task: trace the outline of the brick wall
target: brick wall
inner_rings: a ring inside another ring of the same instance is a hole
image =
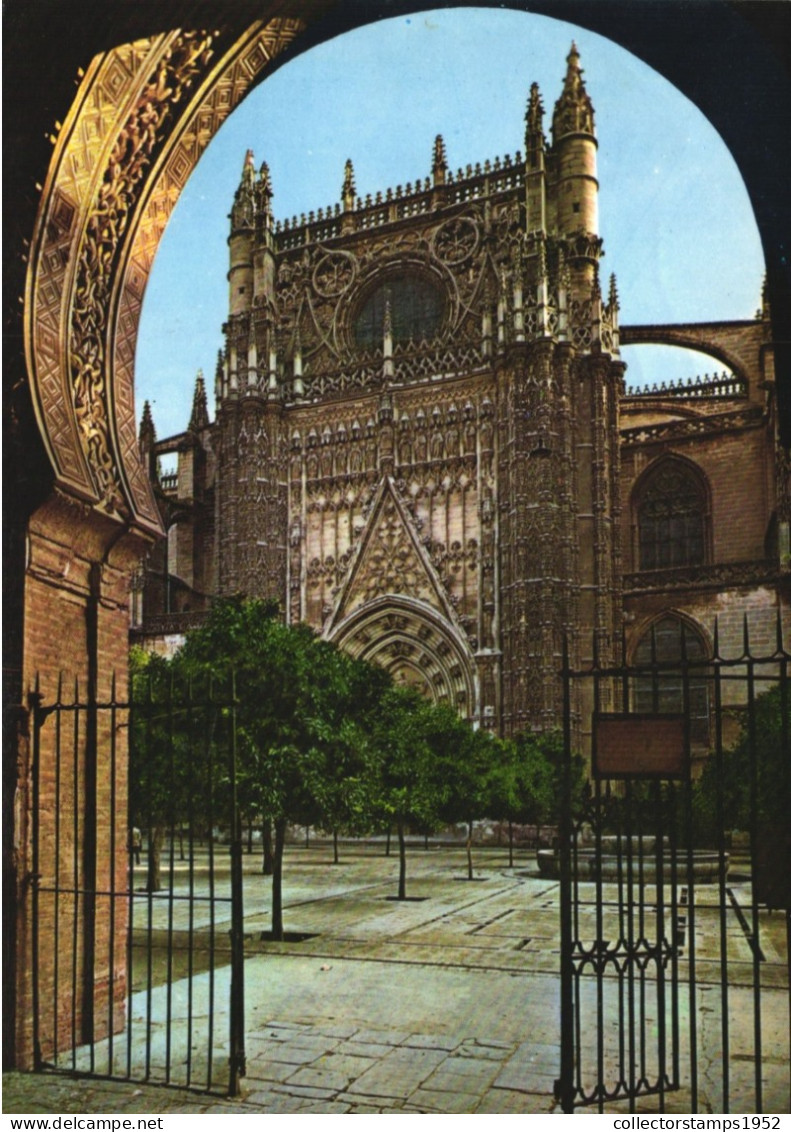
[[[24,689],[38,688],[41,706],[50,707],[60,701],[67,710],[47,714],[20,739],[20,775],[16,809],[18,898],[17,1047],[19,1067],[34,1065],[34,970],[37,974],[39,1056],[47,1061],[75,1040],[98,1039],[124,1024],[127,903],[125,899],[127,827],[126,722],[123,709],[74,710],[75,700],[85,705],[92,688],[100,705],[113,697],[123,703],[127,694],[129,577],[145,548],[141,539],[125,531],[121,524],[57,497],[35,513],[29,527],[29,557],[25,580],[25,630]],[[72,890],[88,888],[119,894],[91,900]],[[34,871],[40,878],[36,896]]]

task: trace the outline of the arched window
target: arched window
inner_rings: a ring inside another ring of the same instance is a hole
[[[699,565],[705,561],[705,529],[706,501],[702,483],[692,470],[675,460],[665,460],[647,476],[639,490],[637,505],[638,555],[640,571]]]
[[[707,652],[703,639],[696,630],[677,617],[668,614],[654,624],[641,638],[634,653],[635,668],[651,670],[650,674],[638,676],[634,683],[634,708],[636,712],[657,713],[683,713],[685,705],[685,683],[689,702],[690,736],[692,743],[697,746],[709,744],[709,710],[708,681],[698,662],[706,658]],[[683,661],[693,662],[687,672],[685,682]],[[663,666],[679,661],[678,669]]]
[[[366,348],[380,346],[383,340],[386,304],[390,305],[392,338],[395,343],[411,341],[430,341],[438,334],[443,321],[444,303],[440,290],[431,282],[417,273],[411,272],[392,276],[370,293],[363,303],[354,321],[354,338],[357,345]]]

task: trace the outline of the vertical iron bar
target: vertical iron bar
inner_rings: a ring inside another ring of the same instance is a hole
[[[643,849],[645,840],[643,817],[645,804],[642,790],[638,790],[635,809],[636,818],[635,837],[637,851],[638,905],[638,939],[644,948],[650,947],[646,923],[646,901],[645,866]],[[639,1044],[640,1058],[639,1081],[644,1087],[648,1084],[646,1023],[647,1019],[646,1000],[646,985],[648,966],[647,962],[639,964]]]
[[[603,908],[602,849],[602,810],[601,781],[597,775],[595,782],[595,793],[597,818],[595,830],[595,858],[597,863],[595,873],[595,920],[596,940],[595,945],[597,1056],[598,1110],[602,1114],[606,1092],[604,1037],[604,982],[607,946],[604,937]],[[600,685],[598,639],[594,631],[593,642],[593,703],[594,721],[598,716],[600,709]],[[595,725],[593,740],[595,744]]]
[[[212,727],[206,730],[206,749],[208,772],[209,846],[209,974],[207,1053],[207,1089],[211,1089],[213,1078],[215,975],[215,864],[214,841],[214,752],[212,739],[217,718],[218,707],[213,701],[213,689],[210,682],[209,693],[209,702],[213,705],[212,718]]]
[[[679,959],[680,937],[680,919],[678,895],[679,819],[676,784],[672,780],[668,785],[668,803],[671,816],[670,873],[672,948],[670,961],[671,973],[671,1012],[673,1073],[672,1082],[673,1089],[680,1087],[680,1026],[679,1003]]]
[[[194,826],[195,819],[194,798],[196,779],[200,783],[200,776],[197,772],[202,770],[199,759],[192,759],[193,751],[197,745],[195,719],[195,700],[193,682],[190,676],[187,688],[187,725],[191,770],[185,783],[187,794],[188,848],[189,857],[188,874],[188,911],[187,1036],[186,1085],[192,1084],[192,1050],[194,997],[193,992],[194,956],[195,893],[195,859]]]
[[[166,958],[165,1080],[167,1084],[171,1081],[173,1010],[173,960],[174,932],[175,866],[175,821],[177,809],[176,802],[177,790],[175,764],[175,742],[174,709],[175,693],[174,680],[171,674],[168,686],[167,699],[168,726],[167,733],[169,777],[170,781],[168,816],[168,824],[170,834],[168,876]]]
[[[79,722],[80,714],[78,678],[75,678],[74,693],[73,752],[73,824],[72,869],[74,895],[73,906],[72,940],[71,1025],[71,1056],[72,1068],[76,1070],[78,994],[79,973],[78,968],[78,924],[80,905],[80,887],[81,879],[79,861],[80,828],[79,823],[80,804],[79,793]]]
[[[152,786],[154,775],[153,729],[154,699],[153,679],[149,673],[147,684],[147,695],[145,725],[145,742],[146,774],[143,780],[147,785],[146,798],[148,843],[147,848],[146,875],[146,986],[145,991],[146,1005],[145,1046],[145,1079],[149,1079],[151,1074],[152,1029],[153,1019],[153,916],[154,912],[153,871],[153,856],[158,830],[154,823],[160,823],[161,817],[153,812],[153,791]]]
[[[110,921],[109,926],[108,985],[108,1074],[112,1074],[114,1067],[114,980],[116,893],[116,826],[117,754],[116,735],[117,713],[117,687],[116,674],[113,673],[111,683],[110,712],[110,733],[109,754],[110,758],[109,807],[109,867],[110,871],[109,900]]]
[[[624,854],[620,851],[623,844],[624,832],[623,824],[624,820],[623,807],[619,805],[616,814],[616,851],[615,855],[616,875],[617,927],[618,935],[615,948],[616,954],[623,954],[625,949],[624,962],[624,969],[628,973],[630,958],[626,941],[624,881]],[[627,1041],[628,1031],[625,1022],[625,979],[616,959],[618,1010],[618,1060],[619,1068],[618,1091],[626,1090],[627,1096],[630,1091],[628,1083],[627,1058],[628,1045]],[[625,881],[628,888],[628,873]]]
[[[41,744],[40,733],[42,725],[40,679],[37,674],[35,688],[29,699],[32,711],[33,727],[32,766],[32,845],[31,906],[32,923],[31,930],[31,942],[33,966],[32,977],[33,1042],[34,1058],[34,1066],[38,1071],[42,1066],[42,1056],[40,1026],[40,989],[39,980],[40,960],[39,951],[40,875],[40,750]]]
[[[686,770],[682,785],[684,799],[685,825],[687,889],[688,893],[687,932],[689,993],[689,1025],[691,1104],[692,1112],[698,1112],[698,1038],[697,1015],[696,942],[696,893],[694,873],[692,792],[691,775],[691,712],[689,678],[690,664],[687,648],[686,625],[681,622],[681,656],[683,712],[685,723],[685,756]]]
[[[60,865],[61,843],[60,816],[62,721],[62,698],[63,676],[61,671],[58,680],[55,717],[55,740],[54,827],[55,846],[54,851],[54,885],[53,966],[54,997],[53,1006],[53,1064],[57,1065],[59,1057],[59,1005],[60,919]]]
[[[636,1111],[635,1097],[636,1091],[635,1069],[636,1045],[635,992],[635,968],[636,964],[634,922],[635,895],[634,890],[634,866],[632,846],[632,831],[634,827],[633,808],[633,782],[628,778],[625,783],[624,815],[627,877],[627,948],[628,952],[627,969],[628,1044],[629,1056],[629,1069],[628,1084],[630,1113]]]
[[[129,678],[129,692],[127,747],[127,820],[126,824],[128,833],[127,900],[128,918],[126,944],[126,1009],[127,1013],[126,1034],[126,1077],[131,1078],[132,1020],[133,1012],[134,976],[134,916],[135,894],[134,872],[135,864],[135,851],[132,835],[136,816],[140,822],[140,851],[142,859],[142,837],[143,817],[135,814],[133,803],[133,777],[138,771],[140,753],[136,748],[137,713],[135,676],[130,671]]]
[[[730,1045],[729,1022],[728,939],[727,925],[728,909],[726,848],[725,840],[724,785],[724,761],[722,723],[722,677],[720,660],[718,620],[715,620],[713,641],[715,742],[714,754],[716,771],[715,780],[716,799],[715,808],[717,832],[719,929],[720,962],[722,1069],[722,1089],[721,1110],[724,1114],[730,1111]]]
[[[90,594],[86,605],[87,663],[84,764],[83,881],[83,901],[82,932],[83,940],[81,1036],[83,1043],[88,1043],[90,1072],[95,1072],[95,1025],[97,893],[97,837],[98,813],[97,802],[98,780],[98,650],[100,575],[100,567],[96,563],[90,569]]]
[[[560,1002],[561,1024],[561,1054],[559,1098],[563,1112],[574,1113],[574,1010],[571,908],[572,900],[571,873],[571,848],[572,832],[571,809],[571,677],[569,663],[568,638],[563,634],[563,756],[561,805],[559,829],[561,974]]]
[[[664,962],[666,933],[665,924],[664,875],[664,839],[663,804],[661,786],[658,780],[654,785],[656,822],[655,861],[655,900],[656,922],[655,938],[656,954],[656,999],[658,1038],[658,1079],[660,1106],[660,1112],[665,1112],[666,1061],[666,1026],[665,973]]]
[[[245,1075],[246,1069],[244,1039],[244,939],[242,833],[237,793],[236,734],[237,717],[236,677],[233,673],[231,689],[229,766],[231,789],[231,817],[232,827],[231,862],[231,943],[232,949],[231,978],[229,1094],[234,1097],[240,1093],[240,1078]]]
[[[757,863],[759,815],[757,748],[755,695],[755,667],[750,645],[748,621],[745,613],[744,618],[744,654],[747,662],[748,730],[750,819],[751,885],[751,938],[753,977],[755,1113],[763,1113],[762,1076],[761,1072],[762,1052],[760,945],[757,888]]]

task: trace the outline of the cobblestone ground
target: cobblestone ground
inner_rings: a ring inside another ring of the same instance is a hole
[[[557,884],[538,875],[532,859],[520,859],[512,870],[501,851],[480,852],[473,882],[464,880],[463,852],[415,848],[410,852],[408,902],[393,901],[397,861],[371,849],[346,849],[335,867],[325,846],[289,850],[284,873],[287,930],[311,937],[297,943],[267,944],[259,936],[268,926],[269,880],[258,875],[256,861],[246,861],[246,1071],[241,1098],[220,1096],[226,1053],[228,967],[218,968],[211,983],[217,1015],[214,1056],[215,1093],[42,1074],[6,1074],[3,1083],[4,1113],[248,1112],[281,1113],[527,1113],[556,1111],[552,1087],[559,1070]],[[783,1048],[788,1019],[782,916],[763,925],[767,981],[776,988],[766,1006],[765,1112],[784,1112],[788,1103],[788,1066],[771,1054]],[[730,951],[732,1035],[735,1049],[747,1048],[752,954],[735,914]],[[701,1007],[711,1018],[701,1029],[701,1109],[719,1112],[718,990],[701,989]],[[164,986],[149,998],[138,992],[132,1002],[133,1036],[151,1027],[151,1076],[164,1065]],[[751,1112],[750,1090],[748,1058],[741,1057],[734,1069],[733,1111]],[[176,1027],[171,1034],[171,1079],[179,1080],[187,1060],[188,1037]],[[706,912],[701,910],[696,929],[700,961],[717,967]],[[203,1018],[210,984],[205,971],[193,980],[192,1013]],[[193,1029],[189,1057],[194,1080],[205,1070],[206,1052],[199,1033]],[[690,1094],[684,1089],[667,1097],[666,1111],[689,1112]],[[607,1019],[606,1064],[618,1043],[618,1019]],[[126,1065],[126,1044],[119,1037],[111,1050],[114,1067]],[[142,1045],[132,1037],[133,1073],[142,1077]],[[98,1065],[107,1064],[111,1052],[101,1044],[93,1050]],[[645,1099],[637,1111],[656,1111],[656,1100]],[[595,1048],[583,1040],[589,1061],[596,1062]],[[84,1050],[71,1063],[85,1069]]]

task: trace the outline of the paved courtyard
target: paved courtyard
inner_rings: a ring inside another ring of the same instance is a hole
[[[474,881],[465,880],[464,850],[411,847],[408,862],[408,902],[394,901],[398,859],[375,847],[342,847],[341,864],[332,866],[330,846],[289,847],[284,868],[285,930],[310,935],[301,942],[274,944],[259,939],[269,925],[269,880],[260,876],[258,860],[245,858],[247,1071],[240,1099],[120,1082],[100,1082],[60,1076],[9,1074],[4,1077],[3,1112],[90,1112],[524,1113],[557,1111],[552,1086],[559,1072],[558,883],[538,876],[532,852],[509,869],[505,850],[484,849],[477,854]],[[777,912],[762,921],[763,1038],[764,1111],[785,1112],[788,1107],[788,999],[784,917]],[[730,980],[728,1012],[731,1023],[732,1111],[754,1111],[750,1089],[752,1034],[752,951],[737,909],[749,894],[737,878],[731,886],[735,910],[727,925]],[[700,1108],[720,1112],[720,987],[706,983],[718,970],[719,930],[701,887],[697,918]],[[216,1019],[215,1073],[225,1071],[229,967],[220,965],[211,983],[205,971],[193,980],[191,999],[194,1019],[205,1019],[212,993]],[[152,1070],[164,1062],[165,1032],[157,1021],[164,1013],[166,988],[160,985],[148,999],[141,991],[132,996],[133,1033],[142,1033],[150,1020]],[[206,1052],[195,1022],[188,1052],[194,1075],[205,1069]],[[620,1039],[614,1010],[605,1023],[605,1060],[608,1065]],[[186,1017],[187,980],[181,980],[170,995],[174,1019]],[[689,1112],[690,1093],[684,1088],[666,1098],[667,1111]],[[187,1040],[176,1027],[170,1041],[183,1040],[184,1049],[171,1058],[175,1081],[187,1059]],[[126,1064],[125,1042],[117,1038],[112,1055],[117,1068]],[[592,1030],[582,1038],[585,1058],[596,1066]],[[142,1045],[133,1040],[130,1059],[139,1071]],[[644,1098],[637,1111],[657,1111],[656,1098]],[[689,1003],[681,993],[682,1042]],[[592,1003],[593,981],[580,995]],[[224,935],[228,924],[217,924],[218,936]]]

